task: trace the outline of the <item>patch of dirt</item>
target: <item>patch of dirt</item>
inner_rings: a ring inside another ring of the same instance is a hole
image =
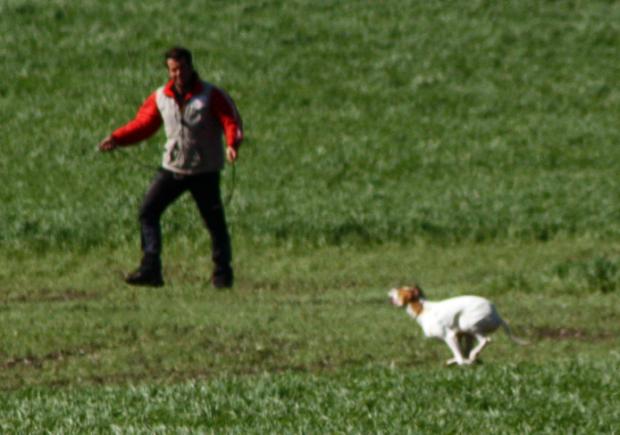
[[[7,297],[2,303],[24,303],[47,302],[67,302],[81,300],[94,300],[99,298],[99,294],[94,292],[86,292],[71,288],[59,291],[55,291],[45,288],[39,290],[30,294],[22,294],[11,297],[12,296]]]
[[[75,349],[56,350],[44,355],[34,355],[16,356],[8,359],[0,363],[0,368],[5,369],[11,369],[19,366],[24,367],[28,367],[41,368],[45,362],[60,362],[69,358],[84,357],[97,351],[97,348],[93,347],[82,347]]]

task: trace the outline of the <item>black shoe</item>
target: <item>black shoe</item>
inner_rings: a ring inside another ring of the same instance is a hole
[[[162,277],[161,272],[151,271],[146,271],[139,269],[130,274],[125,278],[125,282],[130,285],[141,286],[160,287],[164,285],[164,282]]]
[[[160,287],[164,285],[161,270],[161,261],[159,255],[153,254],[145,254],[142,260],[140,267],[135,271],[131,273],[125,278],[125,282],[130,285],[143,286]]]
[[[214,272],[212,276],[212,283],[215,288],[220,289],[231,288],[233,285],[233,273],[232,269],[228,267],[229,268],[219,269]]]

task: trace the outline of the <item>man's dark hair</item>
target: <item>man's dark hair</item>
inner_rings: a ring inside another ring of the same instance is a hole
[[[164,55],[166,63],[168,59],[173,59],[177,61],[185,60],[188,66],[193,67],[193,61],[191,52],[187,49],[183,47],[176,46],[166,51]]]

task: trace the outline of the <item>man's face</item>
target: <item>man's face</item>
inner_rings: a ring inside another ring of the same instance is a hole
[[[193,76],[193,68],[189,65],[185,59],[176,60],[171,58],[166,60],[167,67],[168,69],[169,79],[173,80],[175,88],[180,92],[186,92],[188,87]]]

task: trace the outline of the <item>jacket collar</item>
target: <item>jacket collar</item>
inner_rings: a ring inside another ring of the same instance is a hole
[[[204,86],[198,75],[196,73],[194,80],[194,82],[191,89],[183,95],[182,100],[186,102],[204,90]],[[173,80],[169,80],[164,87],[164,94],[169,97],[176,99],[177,94],[175,93]]]

